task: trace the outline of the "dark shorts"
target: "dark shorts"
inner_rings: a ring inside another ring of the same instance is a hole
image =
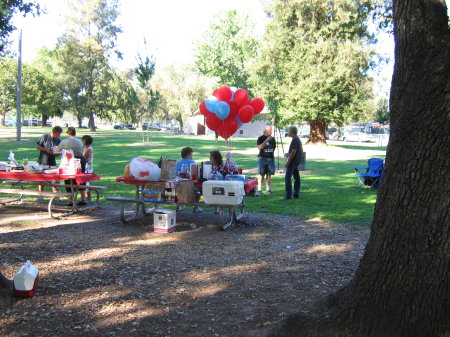
[[[275,173],[275,162],[274,158],[271,158],[259,157],[258,162],[258,173],[261,175],[266,175],[264,174],[270,175],[274,175]]]

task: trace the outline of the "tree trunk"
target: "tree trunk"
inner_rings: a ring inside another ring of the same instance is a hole
[[[311,120],[310,122],[309,120],[310,126],[310,137],[307,143],[318,144],[316,143],[326,144],[326,122],[322,120]]]
[[[91,131],[95,132],[96,130],[95,122],[94,117],[94,113],[91,111],[89,114],[89,118],[88,127],[89,127]]]
[[[42,117],[42,126],[46,127],[45,126],[47,125],[48,116],[47,116],[43,114]]]
[[[390,100],[391,122],[391,137],[387,152],[385,172],[376,204],[371,234],[363,257],[353,280],[345,287],[320,304],[321,314],[314,317],[294,315],[285,321],[271,336],[438,336],[450,336],[450,231],[449,227],[450,163],[450,33],[444,0],[429,1],[421,0],[398,0],[394,2],[395,64]]]

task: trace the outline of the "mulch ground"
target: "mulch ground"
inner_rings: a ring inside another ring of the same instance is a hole
[[[241,223],[224,232],[217,229],[217,215],[210,212],[194,214],[188,209],[177,214],[177,231],[169,234],[157,234],[152,231],[152,217],[147,217],[125,225],[118,220],[119,212],[115,207],[104,207],[95,211],[58,220],[49,219],[45,211],[45,204],[0,205],[0,271],[11,280],[18,268],[28,259],[40,269],[39,289],[35,297],[26,299],[13,298],[4,289],[0,294],[0,336],[223,336],[263,336],[287,315],[295,311],[309,312],[314,302],[342,287],[352,279],[368,238],[369,230],[311,219],[261,214],[247,214]]]

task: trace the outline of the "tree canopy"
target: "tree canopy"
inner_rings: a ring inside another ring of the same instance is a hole
[[[252,29],[252,25],[248,17],[241,14],[235,10],[231,10],[221,15],[217,15],[204,34],[202,40],[198,42],[195,57],[195,62],[201,74],[218,79],[220,85],[234,86],[250,90],[249,85],[249,65],[257,52],[258,42],[253,33]]]
[[[306,120],[318,123],[321,128],[313,142],[324,140],[324,127],[331,122],[341,125],[367,115],[373,111],[371,81],[368,75],[373,53],[369,45],[374,41],[367,28],[367,22],[371,8],[370,2],[362,1],[337,0],[332,2],[320,2],[309,0],[284,1],[275,0],[271,11],[272,19],[267,27],[260,59],[254,71],[253,81],[263,97],[267,99],[271,110],[276,116],[277,123],[281,125]]]

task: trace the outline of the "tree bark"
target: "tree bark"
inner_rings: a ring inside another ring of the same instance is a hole
[[[309,120],[310,126],[310,137],[307,143],[318,144],[318,143],[325,144],[326,144],[326,122],[322,120],[311,120],[310,122]]]
[[[375,208],[372,230],[365,252],[353,280],[345,287],[320,304],[321,314],[314,317],[293,315],[270,335],[274,337],[303,336],[450,336],[450,231],[449,227],[450,157],[450,33],[444,0],[396,0],[394,5],[395,63],[391,94],[391,137],[387,152],[385,172]]]

